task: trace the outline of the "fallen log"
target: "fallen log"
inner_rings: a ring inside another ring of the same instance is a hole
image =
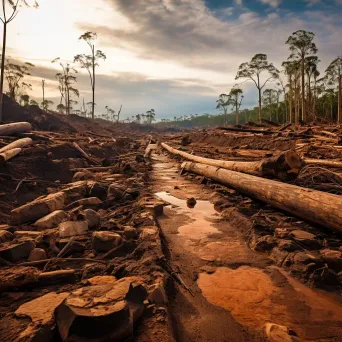
[[[5,146],[0,149],[0,153],[2,153],[11,150],[15,148],[22,148],[30,145],[33,143],[32,139],[28,138],[24,138],[15,141]]]
[[[32,127],[30,123],[26,122],[15,122],[17,123],[13,123],[2,125],[0,125],[0,135],[6,136],[10,135],[23,133],[28,132],[32,130]]]
[[[297,176],[302,165],[300,157],[295,151],[288,151],[280,154],[280,155],[264,159],[260,161],[252,161],[248,162],[244,161],[228,161],[205,158],[193,155],[173,148],[162,142],[161,146],[172,154],[177,155],[189,160],[200,163],[226,169],[245,173],[262,177],[275,177],[282,180],[293,179]]]
[[[275,207],[309,222],[317,224],[336,231],[342,234],[342,196],[327,193],[271,180],[223,169],[197,163],[185,162],[181,165],[183,170],[197,174],[229,186],[243,193]]]
[[[330,167],[338,168],[342,168],[342,162],[338,160],[330,160],[318,159],[304,158],[303,160],[306,164],[313,165],[320,165]]]
[[[20,153],[22,149],[20,148],[16,148],[0,153],[0,165],[5,163],[5,162],[14,157]]]
[[[218,127],[218,129],[227,131],[238,132],[258,133],[265,134],[277,134],[280,132],[276,131],[263,130],[251,129],[245,128],[227,127]]]
[[[84,158],[93,163],[97,165],[100,165],[100,163],[95,160],[88,155],[75,141],[73,144],[73,145],[81,154]]]

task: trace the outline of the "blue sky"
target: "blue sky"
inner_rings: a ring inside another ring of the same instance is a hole
[[[312,31],[316,34],[315,41],[319,50],[318,55],[321,61],[319,68],[322,76],[330,61],[342,54],[342,22],[340,16],[342,12],[342,0],[131,0],[58,0],[41,0],[39,10],[22,11],[10,27],[8,40],[9,56],[14,59],[33,62],[36,66],[31,81],[34,90],[29,94],[38,100],[41,96],[41,78],[46,79],[46,94],[57,106],[59,97],[55,74],[59,70],[49,62],[58,56],[71,63],[76,54],[86,52],[87,46],[77,41],[80,35],[89,30],[98,33],[96,46],[107,54],[107,60],[98,68],[96,110],[100,114],[107,105],[116,110],[123,104],[123,116],[130,117],[154,107],[159,118],[179,116],[196,113],[215,112],[215,102],[220,93],[228,93],[236,83],[235,76],[240,64],[248,61],[257,53],[266,53],[269,61],[279,68],[289,54],[285,41],[295,31],[301,29]],[[245,94],[243,108],[257,106],[257,96],[254,84],[247,82],[241,85]],[[84,96],[86,103],[91,99],[89,80],[83,71],[79,69],[78,86],[81,92],[80,104]]]

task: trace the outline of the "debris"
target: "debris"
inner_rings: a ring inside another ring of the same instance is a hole
[[[59,235],[61,238],[65,238],[73,236],[82,235],[86,234],[88,230],[88,225],[87,221],[64,221],[66,222],[62,222],[59,226]]]
[[[10,159],[14,157],[20,153],[22,149],[20,148],[13,148],[15,149],[8,150],[4,152],[0,153],[0,165],[4,163]]]
[[[95,211],[91,209],[87,209],[83,211],[85,212],[84,213],[85,217],[88,222],[89,229],[90,228],[96,228],[100,225],[101,221],[101,216]]]
[[[59,271],[46,272],[40,273],[38,277],[38,281],[41,286],[63,283],[73,283],[77,281],[75,270],[57,270]]]
[[[92,247],[97,253],[107,252],[114,248],[118,247],[122,243],[122,239],[120,235],[116,233],[112,232],[102,231],[98,231],[100,232],[94,232],[92,238]]]
[[[33,267],[12,266],[4,268],[4,267],[0,268],[0,293],[7,291],[11,291],[17,288],[20,288],[29,284],[38,282],[38,276],[40,272],[39,270]]]
[[[38,248],[34,248],[30,253],[28,259],[29,262],[34,261],[38,261],[42,260],[47,259],[47,255],[44,249]]]
[[[24,139],[19,139],[1,148],[0,149],[0,153],[2,153],[13,149],[26,147],[27,146],[31,145],[33,142],[31,138],[22,138]]]
[[[266,323],[264,329],[265,327],[265,333],[267,337],[270,342],[292,342],[299,341],[298,337],[296,336],[294,332],[289,329],[288,327],[272,323]]]
[[[11,262],[15,262],[21,260],[21,259],[25,259],[30,255],[31,251],[35,248],[35,244],[31,241],[24,241],[24,242],[16,244],[11,244],[6,247],[4,247],[0,248],[0,257],[6,260]]]
[[[32,127],[30,123],[26,122],[15,122],[17,123],[12,123],[8,124],[0,125],[0,136],[8,136],[21,133],[27,132],[31,131]]]
[[[42,230],[44,229],[48,229],[58,227],[58,226],[63,220],[67,218],[67,213],[62,210],[57,210],[53,212],[35,222],[34,225]]]

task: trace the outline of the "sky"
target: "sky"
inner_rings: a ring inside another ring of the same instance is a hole
[[[220,93],[228,93],[234,85],[242,82],[234,80],[240,63],[249,61],[256,53],[264,53],[278,69],[290,53],[285,42],[294,31],[301,29],[312,31],[316,34],[315,41],[319,50],[318,55],[321,61],[319,67],[322,74],[333,59],[342,54],[342,22],[339,17],[342,12],[342,0],[108,0],[39,0],[39,9],[22,9],[8,28],[7,57],[14,61],[30,62],[36,65],[29,80],[34,88],[28,94],[40,102],[42,98],[41,80],[45,78],[45,96],[54,102],[54,108],[59,102],[59,92],[55,74],[60,71],[57,65],[50,62],[58,56],[62,61],[72,63],[75,55],[88,52],[89,47],[78,39],[85,31],[97,32],[96,48],[101,50],[108,56],[97,69],[96,114],[104,113],[106,105],[117,111],[123,105],[122,115],[127,118],[154,108],[158,119],[200,113],[215,113],[216,101]],[[91,101],[91,92],[89,76],[75,64],[79,72],[77,86],[80,90],[79,104]],[[257,93],[253,83],[245,82],[240,85],[245,96],[242,108],[250,108],[257,105]],[[275,82],[268,87],[276,87]]]

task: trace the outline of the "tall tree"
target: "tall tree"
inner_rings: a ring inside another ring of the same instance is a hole
[[[146,112],[147,123],[148,122],[150,124],[152,124],[153,121],[155,121],[155,113],[154,109],[152,109]]]
[[[71,67],[69,63],[63,64],[60,59],[61,58],[57,58],[52,61],[53,64],[58,62],[62,69],[62,72],[56,74],[56,77],[59,82],[59,89],[61,94],[61,98],[60,103],[64,100],[65,103],[66,113],[68,116],[70,114],[71,104],[75,103],[70,96],[74,95],[79,97],[79,90],[74,86],[77,81],[75,74],[77,73],[77,70]]]
[[[41,106],[43,110],[48,111],[50,106],[54,104],[54,102],[50,100],[45,99],[41,104]]]
[[[302,121],[306,122],[307,120],[306,106],[305,91],[305,63],[307,58],[311,56],[316,54],[318,50],[314,42],[313,42],[315,35],[313,32],[309,32],[304,30],[298,30],[291,35],[286,42],[289,46],[291,53],[289,60],[295,60],[300,61],[301,69],[301,89],[302,95],[301,93],[302,105]]]
[[[227,123],[227,120],[228,108],[231,104],[231,96],[226,94],[221,94],[216,102],[216,109],[223,110],[224,116],[224,125],[228,124]]]
[[[262,119],[262,96],[261,94],[262,90],[269,81],[277,79],[279,76],[279,70],[275,68],[273,64],[268,62],[266,54],[256,54],[251,60],[250,62],[246,62],[241,64],[238,71],[235,79],[239,79],[244,78],[248,80],[252,80],[256,86],[258,90],[259,102],[259,121],[263,120]],[[261,79],[261,75],[265,72],[268,74],[267,78],[264,80]]]
[[[327,78],[329,84],[332,85],[338,84],[338,113],[337,120],[338,124],[342,123],[342,56],[338,56],[337,58],[332,61],[326,70],[326,80]]]
[[[4,76],[5,67],[6,53],[7,31],[7,25],[14,20],[18,13],[21,6],[31,7],[30,6],[37,8],[38,4],[35,0],[31,3],[27,0],[2,0],[2,14],[0,18],[3,24],[3,39],[1,59],[1,65],[0,88],[0,121],[2,121],[3,94]]]
[[[101,59],[104,60],[106,59],[106,55],[100,50],[95,50],[94,40],[98,39],[97,38],[97,34],[89,31],[80,36],[79,40],[82,40],[86,42],[90,48],[92,54],[79,54],[74,57],[74,62],[80,63],[81,67],[87,70],[88,74],[89,74],[92,91],[92,104],[93,102],[92,111],[92,118],[94,121],[95,113],[95,93],[96,75],[95,71],[97,66],[99,65],[98,63]]]
[[[262,98],[264,105],[266,105],[269,112],[269,120],[272,121],[272,116],[274,108],[274,105],[277,101],[278,94],[276,90],[269,88],[264,90]]]
[[[232,88],[229,95],[230,97],[230,103],[233,107],[235,111],[236,119],[236,125],[240,124],[239,123],[239,110],[241,106],[243,98],[244,98],[242,89],[238,88]]]

